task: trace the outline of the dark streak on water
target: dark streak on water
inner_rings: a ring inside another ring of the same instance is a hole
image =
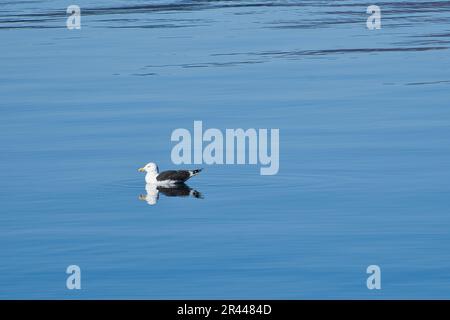
[[[204,10],[223,11],[238,14],[242,9],[249,10],[246,15],[263,16],[263,21],[257,21],[252,18],[254,24],[259,24],[261,28],[298,29],[302,30],[338,27],[347,24],[361,24],[366,18],[365,5],[358,2],[348,1],[331,2],[327,1],[175,1],[171,3],[154,4],[156,3],[145,4],[141,2],[107,7],[97,7],[91,3],[82,6],[83,22],[90,28],[157,29],[180,28],[196,28],[216,24],[215,18],[201,19],[181,18],[173,19],[162,19],[162,15],[173,14],[187,14]],[[400,29],[414,27],[419,31],[422,25],[437,24],[450,24],[450,1],[399,1],[377,3],[383,8],[383,27],[387,29]],[[39,1],[2,2],[7,9],[0,16],[0,29],[30,29],[65,28],[64,19],[67,15],[64,8],[43,10]],[[431,34],[413,35],[424,40],[405,40],[397,43],[401,43],[403,47],[326,49],[320,50],[313,49],[289,52],[262,52],[250,54],[290,57],[295,56],[309,56],[352,53],[368,53],[414,51],[439,50],[447,49],[447,46],[429,46],[429,44],[448,44],[447,40],[437,39],[450,37],[450,33],[429,33]],[[294,20],[289,20],[273,18],[255,9],[264,10],[268,9],[272,12],[289,9],[289,16],[299,16]],[[214,62],[186,64],[183,67],[218,66],[230,66],[246,62]],[[105,18],[113,15],[120,15],[120,18]],[[337,10],[330,10],[330,8],[340,8]]]
[[[405,85],[425,85],[442,84],[446,84],[450,83],[450,80],[443,80],[439,81],[424,82],[408,83]]]

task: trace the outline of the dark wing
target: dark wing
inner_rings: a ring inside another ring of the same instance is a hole
[[[183,170],[171,170],[169,171],[165,171],[161,173],[156,177],[157,181],[161,181],[170,180],[179,182],[183,182],[187,180],[191,177],[191,173],[189,171]]]

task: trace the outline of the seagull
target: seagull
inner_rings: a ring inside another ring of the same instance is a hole
[[[150,162],[143,167],[138,169],[139,172],[146,172],[145,180],[147,184],[164,185],[174,185],[183,183],[192,177],[199,174],[203,169],[189,170],[172,170],[166,171],[159,173],[158,166],[154,163]]]

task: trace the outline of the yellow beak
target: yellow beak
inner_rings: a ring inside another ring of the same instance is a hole
[[[141,172],[145,172],[145,169],[143,168],[139,168],[138,171]]]

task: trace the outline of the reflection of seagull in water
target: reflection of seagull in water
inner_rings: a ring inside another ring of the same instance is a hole
[[[200,173],[203,169],[189,170],[172,170],[166,171],[159,173],[159,169],[155,163],[149,163],[137,171],[142,172],[146,172],[145,180],[147,184],[155,184],[160,186],[163,185],[173,185],[183,183],[187,181],[190,178]]]
[[[138,199],[146,201],[150,205],[155,205],[159,198],[159,194],[161,193],[168,197],[187,197],[191,196],[195,198],[203,198],[202,194],[196,190],[193,189],[186,185],[187,184],[181,183],[183,184],[179,184],[171,186],[159,186],[155,184],[147,184],[146,189],[147,195],[140,195]]]
[[[184,183],[186,181],[190,178],[200,173],[203,169],[189,170],[172,170],[159,173],[158,166],[154,163],[149,163],[137,171],[146,173],[145,179],[147,184],[146,189],[147,195],[143,195],[139,196],[139,199],[144,200],[150,205],[156,204],[159,197],[159,192],[169,197],[185,197],[192,196],[196,198],[203,198],[201,193],[191,188]]]

